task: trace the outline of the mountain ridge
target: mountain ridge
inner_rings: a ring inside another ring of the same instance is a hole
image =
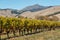
[[[58,6],[43,6],[36,4],[35,5],[29,6],[22,9],[23,10],[12,9],[6,8],[8,9],[0,9],[0,16],[4,16],[7,17],[5,16],[10,17],[16,17],[21,16],[29,18],[33,18],[32,19],[36,17],[34,16],[44,16],[48,15],[53,14],[55,15],[54,13],[56,12],[60,12],[60,5]],[[57,17],[60,17],[60,13],[58,14],[56,14]]]
[[[22,13],[28,11],[29,11],[33,12],[43,10],[51,7],[53,6],[42,6],[38,4],[34,4],[36,5],[28,6],[19,11]]]
[[[48,9],[41,10],[36,12],[31,12],[31,13],[29,13],[29,15],[25,15],[28,14],[28,12],[25,12],[21,14],[21,16],[28,17],[28,18],[35,18],[35,16],[46,16],[46,15],[55,14],[56,12],[60,12],[60,6],[54,6],[50,8],[47,8]],[[60,16],[60,13],[59,13],[59,16],[58,13],[55,16],[59,17]],[[30,16],[29,16],[30,15]],[[60,18],[59,19],[60,19]]]

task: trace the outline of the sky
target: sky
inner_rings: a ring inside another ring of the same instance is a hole
[[[0,8],[3,9],[7,8],[18,9],[22,9],[28,6],[35,5],[33,4],[38,4],[44,6],[51,6],[60,5],[60,0],[0,0]]]

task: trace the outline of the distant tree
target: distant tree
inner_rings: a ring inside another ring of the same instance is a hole
[[[48,20],[48,16],[35,16],[36,19],[43,20]]]
[[[58,21],[59,19],[57,16],[53,16],[53,19],[54,21]]]
[[[48,19],[51,21],[58,21],[60,19],[56,16],[51,16],[53,17]]]
[[[58,21],[60,19],[56,16],[35,16],[36,19],[43,20],[47,20],[54,21]],[[50,19],[50,17],[51,17],[51,18]]]
[[[22,16],[18,16],[18,18],[25,18]]]

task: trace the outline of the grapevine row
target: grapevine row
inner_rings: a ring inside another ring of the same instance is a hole
[[[41,20],[34,19],[22,18],[14,18],[4,17],[0,17],[0,35],[1,37],[1,34],[5,32],[6,33],[8,38],[9,38],[9,33],[13,33],[15,37],[16,34],[14,33],[18,32],[20,37],[21,34],[22,35],[34,33],[45,31],[54,30],[58,28],[60,28],[60,22],[54,21]],[[26,32],[27,32],[27,33],[26,34]],[[0,38],[0,39],[1,39],[2,38]]]

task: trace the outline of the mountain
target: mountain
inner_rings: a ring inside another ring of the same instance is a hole
[[[22,16],[29,18],[33,18],[34,20],[35,16],[47,16],[45,15],[57,16],[60,20],[60,6],[54,6],[46,9],[33,12],[28,11],[21,14],[19,15]]]
[[[31,6],[26,7],[21,10],[13,9],[8,8],[4,9],[0,9],[0,16],[4,16],[13,17],[19,16],[18,15],[28,11],[32,12],[41,11],[39,10],[44,10],[44,9],[52,7],[53,6],[43,6],[36,4]],[[28,14],[29,14],[29,13],[28,12]]]
[[[29,6],[22,9],[23,10],[12,9],[6,8],[8,9],[0,9],[0,16],[4,16],[7,17],[5,16],[12,17],[16,17],[21,16],[34,19],[36,16],[48,16],[46,15],[51,16],[57,16],[60,20],[60,6],[43,6],[36,4],[35,5]]]
[[[34,12],[37,11],[44,10],[44,9],[52,7],[53,6],[43,6],[37,4],[30,6],[26,7],[21,10],[20,9],[20,13],[22,13],[28,11]]]

